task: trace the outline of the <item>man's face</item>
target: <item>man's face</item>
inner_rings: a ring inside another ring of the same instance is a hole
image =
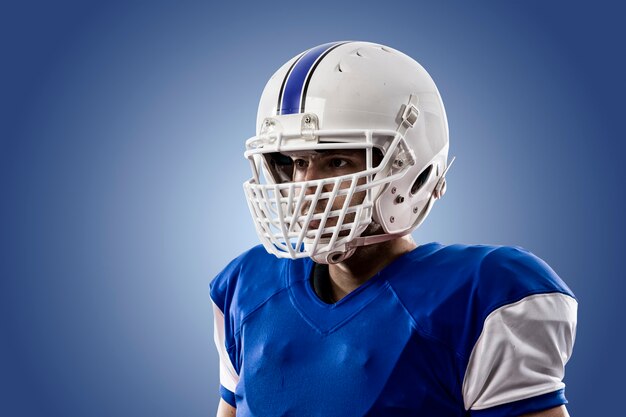
[[[281,154],[291,159],[291,166],[284,166],[284,171],[291,170],[290,175],[283,175],[284,178],[290,177],[292,182],[302,182],[344,176],[366,170],[366,150],[359,149],[357,150],[300,151]],[[340,195],[335,198],[330,209],[334,211],[343,209],[346,196]],[[354,193],[350,201],[351,206],[360,204],[365,200],[366,191]],[[320,199],[313,209],[315,214],[325,212],[329,199]],[[337,225],[338,216],[329,216],[324,226],[329,227]],[[353,223],[355,216],[355,212],[345,214],[344,223]],[[302,208],[301,215],[307,215],[311,209],[309,202],[305,202]],[[316,229],[320,227],[320,220],[310,220],[309,229]],[[349,188],[352,180],[345,180],[340,183],[339,188],[344,189]],[[333,184],[327,184],[323,186],[322,192],[333,192]],[[316,193],[316,186],[306,188],[305,194],[312,194]],[[341,237],[348,234],[350,230],[345,230],[340,233]],[[358,185],[365,183],[365,178],[360,178]],[[322,237],[330,237],[325,235]]]

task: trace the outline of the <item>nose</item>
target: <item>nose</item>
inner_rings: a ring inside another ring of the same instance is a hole
[[[323,170],[319,163],[315,158],[309,159],[306,167],[301,169],[299,173],[296,176],[296,181],[302,181],[302,182],[319,180],[325,178]],[[328,201],[327,197],[317,200],[314,204],[314,212],[317,213],[323,212]],[[312,195],[316,193],[318,189],[318,184],[314,185],[307,185],[304,190],[304,195]],[[307,200],[302,203],[301,212],[304,216],[308,213],[312,205],[312,201]],[[324,184],[321,191],[322,193],[331,191],[332,186],[328,184]],[[316,220],[312,222],[313,226],[320,221]]]
[[[328,177],[328,173],[324,171],[324,167],[319,164],[316,160],[312,160],[314,161],[309,161],[308,166],[303,170],[300,181],[312,181],[324,179]],[[317,191],[318,185],[311,185],[306,187],[305,192],[308,195],[313,194]],[[323,185],[321,192],[328,192],[332,191],[332,184],[327,183]]]
[[[308,158],[310,159],[306,163],[306,167],[296,168],[295,179],[297,181],[307,181],[316,180],[322,178],[321,173],[316,160],[312,158]]]
[[[315,158],[309,158],[306,162],[306,166],[300,167],[295,167],[294,177],[294,181],[299,182],[304,182],[318,180],[323,178],[322,173]],[[306,186],[304,192],[308,195],[313,194],[317,191],[317,186],[315,185],[313,186]]]
[[[318,174],[315,169],[307,169],[306,174],[304,177],[304,181],[312,181],[320,179],[319,175]],[[305,194],[309,195],[315,193],[317,189],[317,186],[307,186],[305,189]]]

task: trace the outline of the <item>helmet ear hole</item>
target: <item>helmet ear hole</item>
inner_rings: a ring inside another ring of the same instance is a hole
[[[427,181],[429,178],[430,174],[432,170],[432,164],[425,169],[419,175],[413,184],[410,191],[412,195],[415,195],[419,190]]]

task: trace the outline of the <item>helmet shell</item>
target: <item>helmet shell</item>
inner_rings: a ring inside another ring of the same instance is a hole
[[[295,115],[314,115],[319,131],[360,130],[386,130],[402,133],[410,158],[411,166],[401,178],[397,178],[377,190],[374,199],[373,221],[379,223],[386,234],[395,236],[411,232],[424,220],[434,202],[433,193],[437,185],[441,185],[447,166],[449,135],[446,114],[440,94],[432,78],[420,64],[400,51],[374,42],[331,42],[312,48],[294,57],[278,69],[266,84],[259,103],[256,127],[257,136],[263,134],[263,126],[269,120],[279,123],[285,134],[297,135],[303,124],[293,122]],[[385,154],[394,150],[388,149],[393,138],[376,139],[375,145]],[[416,110],[416,119],[409,122],[403,118],[409,105]],[[376,175],[380,178],[393,172],[395,167],[390,165]],[[343,138],[327,138],[317,140],[342,142]]]

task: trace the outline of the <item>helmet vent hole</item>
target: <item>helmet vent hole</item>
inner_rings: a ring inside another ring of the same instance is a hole
[[[357,50],[356,53],[356,54],[358,57],[362,57],[363,56],[361,52],[359,51],[361,50]]]
[[[411,195],[415,195],[419,190],[427,181],[429,178],[430,174],[432,170],[432,165],[429,165],[417,178],[411,188]]]
[[[339,72],[343,72],[342,67],[341,69],[341,64],[339,63],[336,68],[337,71]]]

